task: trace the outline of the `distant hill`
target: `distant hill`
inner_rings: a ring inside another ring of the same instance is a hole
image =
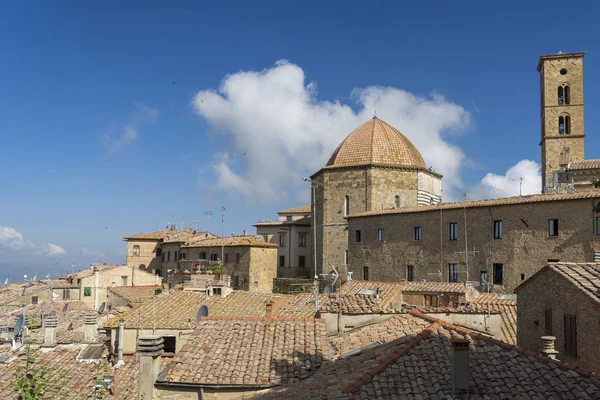
[[[62,275],[67,271],[71,271],[70,265],[44,264],[35,264],[15,263],[4,263],[0,262],[0,286],[4,283],[5,279],[11,275],[10,280],[12,282],[18,281],[22,282],[24,279],[25,270],[27,269],[27,274],[29,279],[34,278],[37,268],[37,279],[46,279],[46,277],[49,273],[51,279],[55,279]],[[77,267],[76,270],[82,269],[84,267]]]

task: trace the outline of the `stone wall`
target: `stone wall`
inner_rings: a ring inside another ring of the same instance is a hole
[[[146,271],[160,270],[161,266],[161,262],[160,257],[156,257],[156,251],[158,247],[158,240],[142,240],[140,239],[136,240],[132,239],[127,241],[127,247],[126,264],[128,265],[137,267],[144,266]],[[140,256],[134,256],[134,246],[140,246]]]
[[[273,280],[277,275],[277,248],[271,248],[251,247],[249,253],[250,253],[249,268],[249,282],[250,284],[249,291],[253,291],[265,293],[270,293],[273,289]]]
[[[556,336],[555,350],[560,351],[556,359],[577,365],[582,368],[600,373],[600,358],[598,358],[598,349],[600,349],[600,339],[598,325],[600,318],[600,305],[586,293],[576,287],[559,273],[549,268],[519,289],[517,299],[517,345],[538,352],[542,351],[542,344],[541,337],[551,334],[545,332],[545,310],[552,310],[552,329],[551,336]],[[564,314],[576,315],[577,333],[577,356],[573,357],[564,353]]]
[[[400,213],[349,218],[349,238],[348,245],[350,257],[349,267],[354,279],[362,279],[364,266],[369,267],[369,280],[386,281],[400,281],[405,278],[407,265],[414,265],[414,281],[448,281],[448,264],[458,263],[458,281],[480,281],[481,271],[487,271],[490,282],[494,282],[492,263],[503,263],[503,283],[492,286],[495,292],[511,292],[522,282],[530,277],[551,259],[576,262],[591,261],[592,253],[592,199],[569,200],[493,206],[488,211],[488,207],[472,207],[466,209],[468,232],[468,250],[477,252],[469,256],[467,272],[464,253],[465,249],[465,238],[464,209],[451,209]],[[493,237],[493,220],[503,220],[503,239],[494,241]],[[559,236],[548,237],[548,219],[559,219]],[[449,222],[458,223],[457,240],[449,240]],[[414,229],[417,225],[422,227],[422,240],[414,241]],[[376,239],[377,228],[384,228],[385,241],[379,243]],[[355,243],[355,230],[361,230],[362,243]]]

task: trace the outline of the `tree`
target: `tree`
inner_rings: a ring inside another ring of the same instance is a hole
[[[31,356],[30,348],[28,345],[25,349],[26,351],[19,356],[25,358],[25,365],[21,365],[15,368],[14,380],[10,382],[11,389],[18,394],[17,399],[20,400],[28,400],[41,399],[53,392],[49,387],[49,383],[48,376],[49,372],[47,368],[42,366],[42,367],[37,368],[33,365],[37,360]]]

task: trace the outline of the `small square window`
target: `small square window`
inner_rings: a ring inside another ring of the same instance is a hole
[[[384,229],[380,228],[378,229],[377,230],[377,241],[382,242],[384,241]]]
[[[417,241],[421,241],[422,239],[422,227],[420,226],[416,226],[414,229],[414,240]]]
[[[279,238],[279,243],[280,247],[285,247],[286,245],[286,235],[280,235]]]
[[[361,232],[360,230],[356,230],[355,233],[356,238],[356,242],[359,243],[361,242]]]
[[[220,288],[213,288],[212,292],[213,296],[221,296],[222,294],[222,289]]]
[[[92,291],[91,287],[84,287],[84,296],[90,296],[92,295]]]
[[[286,219],[286,221],[291,222],[293,219],[293,217],[291,216],[287,216]]]
[[[558,235],[558,219],[549,219],[548,222],[548,236],[553,237],[559,236]]]
[[[263,235],[263,241],[265,242],[269,242],[269,236],[267,235]]]
[[[163,351],[167,353],[175,353],[176,351],[176,337],[174,336],[163,336],[163,347],[164,345]]]
[[[424,300],[425,306],[436,307],[438,307],[438,299],[437,295],[424,295]]]
[[[31,299],[31,304],[38,304],[39,298],[38,296],[32,296]]]

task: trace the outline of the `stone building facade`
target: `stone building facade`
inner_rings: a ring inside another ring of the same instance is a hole
[[[311,220],[311,206],[304,206],[280,211],[278,211],[278,221],[264,221],[253,224],[257,231],[257,236],[263,237],[263,241],[272,243],[278,246],[277,258],[277,277],[287,278],[300,277],[308,277],[314,275],[313,246]]]
[[[554,356],[560,360],[600,374],[600,360],[597,353],[600,348],[600,337],[598,333],[598,325],[600,321],[600,264],[550,263],[516,289],[517,295],[517,320],[518,326],[517,335],[518,345],[536,352],[543,352],[541,336],[555,337],[554,348],[558,353]]]
[[[366,212],[348,216],[348,239],[349,259],[348,268],[354,279],[367,279],[381,281],[422,280],[442,282],[460,282],[471,281],[489,283],[491,291],[510,292],[535,273],[550,260],[585,262],[593,260],[594,252],[600,253],[599,232],[593,207],[600,199],[600,191],[537,195],[490,200],[443,203],[436,205]]]
[[[351,214],[389,208],[398,208],[437,203],[441,202],[441,175],[428,169],[421,155],[411,142],[399,131],[383,121],[375,117],[357,128],[339,145],[329,160],[326,166],[311,176],[312,184],[315,188],[313,202],[315,206],[314,214],[317,239],[317,273],[328,273],[334,266],[345,277],[348,252],[348,229],[345,217]]]

